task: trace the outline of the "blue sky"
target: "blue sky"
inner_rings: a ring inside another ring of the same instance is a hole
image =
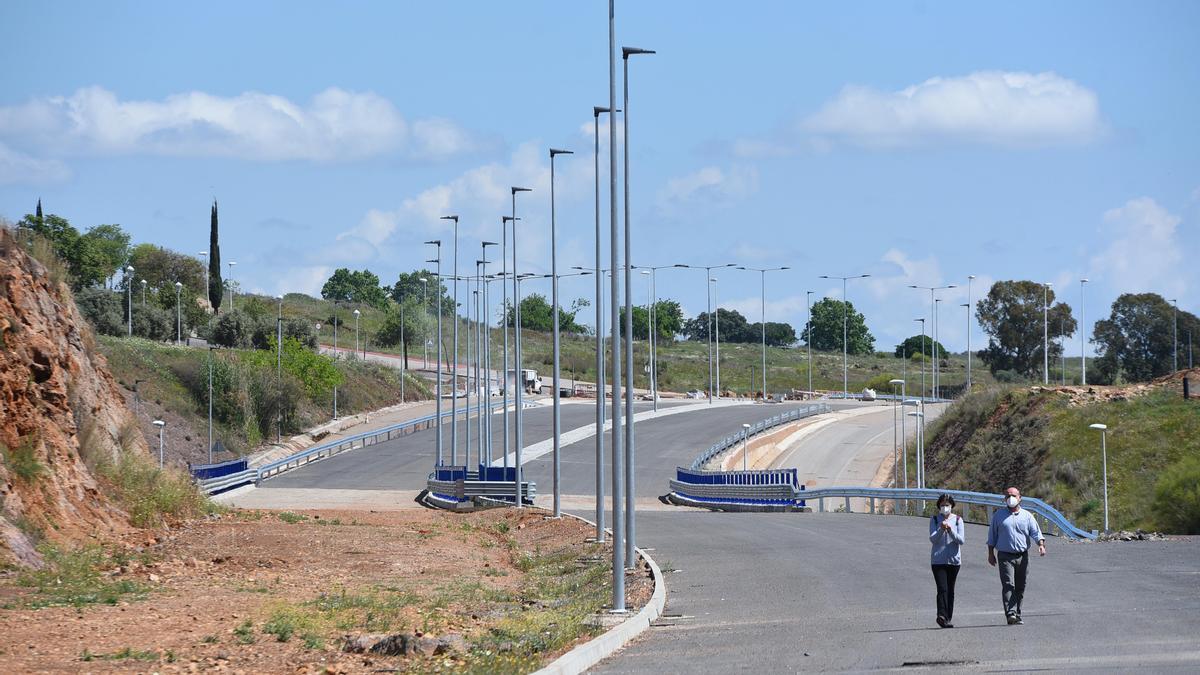
[[[631,61],[631,200],[635,264],[718,263],[792,267],[769,278],[768,319],[803,324],[805,290],[840,296],[841,287],[817,276],[871,273],[849,289],[883,350],[916,331],[912,319],[929,313],[929,296],[906,286],[959,284],[976,274],[975,299],[996,279],[1050,280],[1073,308],[1079,304],[1079,278],[1088,276],[1087,321],[1101,318],[1121,291],[1158,291],[1195,313],[1200,302],[1200,134],[1199,3],[955,3],[618,3],[618,43],[660,51]],[[536,188],[519,199],[521,269],[549,271],[549,146],[576,150],[556,166],[561,266],[593,263],[592,106],[607,103],[606,4],[593,2],[287,3],[3,3],[0,21],[0,215],[16,221],[37,201],[82,228],[116,221],[141,240],[192,253],[206,248],[209,202],[220,199],[223,259],[239,261],[235,276],[244,287],[265,292],[315,292],[334,267],[369,268],[388,281],[429,257],[420,241],[449,234],[438,214],[461,214],[461,262],[475,260],[481,239],[496,239],[513,183]],[[716,285],[720,302],[758,319],[758,274],[726,270]],[[670,270],[659,275],[658,295],[680,299],[689,315],[704,308],[703,273]],[[941,337],[952,350],[965,347],[964,287],[944,294],[954,313],[942,316]],[[588,280],[563,280],[566,298],[590,295]]]

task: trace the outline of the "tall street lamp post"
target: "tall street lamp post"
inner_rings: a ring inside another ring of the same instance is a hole
[[[972,354],[970,346],[972,311],[972,300],[971,289],[972,281],[976,278],[975,275],[968,275],[968,295],[966,307],[967,307],[967,391],[970,392],[973,383],[972,376]]]
[[[898,414],[899,406],[899,401],[903,399],[906,395],[904,389],[906,383],[904,379],[897,378],[889,381],[893,388],[893,427],[894,443],[893,466],[893,485],[900,485],[900,465],[899,450],[901,442],[904,440],[903,434],[897,439],[897,430],[898,422],[903,420]],[[907,479],[907,456],[904,452],[903,469],[904,488],[908,488]],[[896,384],[901,386],[900,398],[896,397]]]
[[[1044,366],[1044,384],[1048,385],[1049,381],[1048,360],[1048,314],[1049,304],[1048,293],[1051,283],[1048,282],[1043,284],[1044,298],[1043,304],[1044,326],[1044,342],[1043,346]]]
[[[937,312],[935,296],[936,291],[957,288],[952,284],[950,285],[931,287],[927,287],[915,285],[908,286],[913,289],[924,290],[929,290],[931,299],[931,314],[933,323],[931,333],[933,359],[931,369],[932,385],[931,394],[933,398],[937,398],[939,390],[938,341],[938,331]]]
[[[516,508],[523,508],[522,482],[523,426],[523,385],[521,373],[522,369],[522,346],[519,280],[517,269],[516,195],[520,192],[531,192],[530,188],[512,186],[510,190],[512,203],[512,269],[514,292],[513,302],[514,358],[515,420],[514,455]]]
[[[282,343],[282,306],[283,296],[279,294],[276,298],[278,302],[277,329],[277,385],[281,386],[281,365]],[[281,406],[277,414],[277,442],[281,442],[282,410]]]
[[[359,322],[361,313],[359,309],[355,309],[353,312],[355,319],[355,353],[356,357],[360,357],[360,341]]]
[[[904,405],[916,408],[915,412],[907,413],[908,415],[916,417],[918,422],[916,432],[917,437],[916,474],[916,487],[922,490],[925,486],[924,459],[924,437],[923,430],[925,414],[924,415],[923,401],[915,399],[909,399],[904,401]]]
[[[714,360],[715,366],[715,375],[716,397],[720,398],[722,393],[720,374],[720,350],[719,317],[719,312],[720,308],[718,300],[715,304],[713,316],[714,328],[714,338],[715,356]],[[709,284],[710,294],[712,291],[712,285],[718,282],[717,277],[709,277]]]
[[[781,271],[791,269],[786,266],[771,268],[754,268],[743,266],[737,269],[749,271],[756,271],[760,273],[760,297],[761,317],[760,321],[762,344],[761,360],[762,370],[761,378],[762,386],[762,397],[765,404],[767,400],[766,355],[765,314],[765,273],[771,271]]]
[[[555,194],[555,158],[559,155],[571,155],[573,151],[550,148],[549,153],[551,174],[550,179],[551,223],[551,284],[553,361],[552,368],[553,408],[553,518],[561,518],[561,499],[560,480],[561,476],[560,445],[561,424],[560,415],[560,322],[558,288]]]
[[[422,285],[422,304],[423,310],[426,320],[428,319],[428,302],[427,298],[428,278],[422,277],[418,279]],[[423,339],[423,354],[422,363],[424,368],[428,368],[427,362],[428,360],[428,346],[429,341],[427,337]]]
[[[511,385],[509,380],[510,366],[509,331],[508,311],[510,307],[508,298],[507,239],[508,225],[512,222],[515,236],[515,224],[518,219],[514,216],[502,216],[502,254],[501,258],[502,270],[499,275],[501,279],[502,295],[502,312],[503,358],[501,378],[502,379],[504,412],[502,422],[503,441],[502,445],[503,455],[503,464],[506,475],[509,464],[510,432],[509,414],[510,389],[519,382],[515,373]],[[513,197],[513,211],[515,215],[515,191]]]
[[[146,291],[148,283],[146,279],[140,279],[141,289],[141,296],[143,307],[147,306],[146,305]]]
[[[489,289],[488,285],[492,278],[487,273],[487,266],[489,262],[487,258],[487,250],[489,246],[496,246],[498,242],[481,241],[483,286],[483,344],[485,387],[487,392],[485,398],[488,408],[485,417],[485,448],[487,456],[486,464],[490,466],[492,459],[492,421],[490,412],[491,400],[491,385],[492,371],[490,347],[490,328]]]
[[[202,265],[204,269],[205,287],[205,300],[211,303],[210,294],[210,274],[208,268],[207,260],[208,252],[206,251],[200,251],[198,254],[202,261]]]
[[[625,300],[625,364],[629,393],[625,402],[625,427],[627,460],[625,464],[626,490],[626,519],[625,564],[628,569],[634,566],[636,543],[635,517],[636,513],[634,491],[636,450],[634,428],[634,361],[632,328],[633,306],[632,278],[631,273],[633,264],[632,249],[632,232],[630,214],[629,185],[630,178],[628,109],[629,111],[629,84],[628,65],[630,56],[655,54],[653,50],[631,47],[622,47],[623,73],[623,92],[624,208]]]
[[[809,396],[813,396],[813,375],[812,344],[811,297],[814,292],[807,289],[806,294],[807,320],[806,337],[807,352],[808,388]]]
[[[228,261],[229,271],[230,309],[231,313],[235,308],[234,302],[235,294],[233,282],[233,267],[238,263],[235,261]]]
[[[1173,318],[1173,372],[1178,372],[1178,347],[1179,343],[1178,338],[1178,299],[1172,299],[1171,301],[1174,307]]]
[[[604,339],[602,331],[603,319],[603,301],[602,240],[600,218],[599,126],[599,114],[604,113],[611,113],[612,109],[608,107],[594,106],[594,157],[595,199],[595,299],[596,387],[596,423],[595,444],[596,466],[596,504],[595,511],[596,533],[595,538],[598,543],[604,543],[606,535],[604,523],[604,424],[606,400],[604,362]]]
[[[451,440],[450,461],[452,466],[457,466],[457,389],[458,383],[457,376],[458,354],[458,331],[459,317],[458,310],[459,302],[458,298],[457,239],[459,219],[458,215],[447,215],[440,218],[442,220],[449,220],[453,222],[453,243],[454,247],[452,269],[452,300],[451,305],[453,318],[452,325],[452,361],[450,369],[451,389],[451,427],[450,432]]]
[[[925,366],[924,362],[927,355],[926,351],[925,318],[918,318],[913,321],[921,323],[921,348],[922,352],[921,375],[921,397],[927,396],[926,391]]]
[[[209,346],[208,351],[208,417],[208,438],[207,451],[209,465],[213,463],[213,357],[213,352],[215,347]]]
[[[847,280],[852,279],[868,278],[870,274],[864,274],[844,277],[840,276],[822,275],[819,278],[832,280],[839,279],[843,281],[843,336],[844,378],[843,397],[848,399],[848,316],[847,293]]]
[[[336,361],[340,356],[338,349],[338,330],[340,319],[337,312],[338,308],[338,302],[334,299],[333,306],[333,342],[334,344],[333,357]],[[338,389],[336,385],[333,388],[333,419],[338,420]]]
[[[1085,288],[1090,279],[1084,278],[1080,280],[1081,297],[1080,312],[1081,310],[1080,329],[1081,357],[1081,384],[1086,386],[1087,382],[1086,375],[1086,293]]]
[[[443,463],[442,417],[441,413],[442,399],[442,298],[444,294],[442,290],[442,278],[440,270],[441,262],[441,240],[431,240],[423,243],[436,246],[436,257],[425,262],[437,264],[435,276],[438,282],[437,303],[437,345],[436,356],[437,360],[435,386],[435,415],[436,419],[435,426],[436,447],[435,452],[435,467],[441,467]]]
[[[130,338],[132,335],[132,288],[134,267],[128,265],[125,270],[126,272],[127,299],[128,311],[128,334]]]
[[[612,459],[613,531],[612,562],[612,613],[625,613],[624,555],[625,525],[622,512],[623,504],[623,460],[620,415],[615,413],[620,409],[621,394],[620,339],[618,322],[620,297],[617,271],[620,265],[617,208],[617,173],[615,115],[609,114],[610,208],[610,264],[613,271],[613,278],[610,289],[610,322],[612,358],[612,396],[613,416],[611,448]],[[609,110],[616,110],[615,23],[615,0],[609,0],[608,24],[609,98]]]
[[[1089,428],[1101,431],[1101,440],[1104,494],[1104,532],[1110,531],[1109,524],[1108,484],[1107,475],[1106,436],[1107,425],[1099,423],[1089,425]]]
[[[748,435],[751,425],[748,423],[742,423],[743,433],[743,472],[748,471]]]
[[[183,286],[181,282],[175,282],[174,286],[175,286],[177,298],[176,304],[177,308],[177,344],[182,343],[181,332],[181,291]]]

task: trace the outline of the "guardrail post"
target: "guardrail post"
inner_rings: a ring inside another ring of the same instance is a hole
[[[871,497],[869,501],[870,501],[870,512],[873,516],[876,512],[876,501],[874,497]]]
[[[818,513],[825,513],[825,501],[823,497],[819,497],[818,500]]]
[[[844,497],[844,504],[845,512],[850,513],[852,512],[851,508],[850,497]]]

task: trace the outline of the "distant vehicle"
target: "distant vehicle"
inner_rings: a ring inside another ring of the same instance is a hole
[[[705,394],[702,390],[694,389],[686,392],[687,398],[694,399],[700,399],[705,398]]]
[[[536,371],[532,369],[521,369],[521,385],[525,393],[532,394],[540,394],[542,391],[542,385],[541,380]],[[505,382],[505,388],[513,383],[516,372],[509,370]]]
[[[872,389],[868,388],[863,388],[861,399],[865,401],[875,401],[877,396],[876,391]]]

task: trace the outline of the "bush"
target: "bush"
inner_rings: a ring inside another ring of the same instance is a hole
[[[0,458],[11,473],[17,479],[28,483],[34,480],[44,473],[45,467],[38,461],[36,450],[39,438],[35,435],[29,435],[16,447],[11,449],[0,443]]]
[[[863,388],[869,388],[874,390],[878,393],[891,393],[893,388],[889,381],[900,378],[896,375],[888,374],[884,373],[874,377],[865,384]]]
[[[1009,384],[1022,382],[1023,378],[1019,374],[1014,371],[1008,370],[999,370],[994,373],[994,377],[997,382]]]
[[[103,460],[97,464],[97,473],[112,486],[115,498],[129,514],[134,525],[140,527],[159,527],[169,520],[179,520],[199,516],[211,510],[211,505],[186,474],[171,470],[161,470],[148,458],[124,451],[115,462]]]
[[[176,322],[174,313],[170,313],[158,307],[151,305],[144,306],[135,304],[133,311],[133,332],[135,336],[157,341],[164,341],[173,340],[176,334]]]
[[[124,305],[121,294],[101,288],[91,288],[78,291],[74,296],[77,308],[82,316],[101,334],[118,336],[127,334],[127,328],[124,322]]]
[[[1191,455],[1183,458],[1171,466],[1160,475],[1155,487],[1154,516],[1157,527],[1166,532],[1177,534],[1200,534],[1200,456]]]
[[[256,322],[240,311],[223,312],[210,323],[209,333],[212,343],[225,347],[236,348],[246,348],[251,346],[251,342],[256,328]]]

